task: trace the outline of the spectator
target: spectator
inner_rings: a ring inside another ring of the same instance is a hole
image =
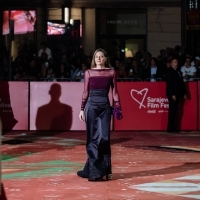
[[[84,82],[84,74],[87,69],[87,67],[85,63],[82,63],[82,68],[76,75],[76,76],[75,80],[77,80],[81,82]]]
[[[152,56],[150,52],[145,52],[144,55],[144,57],[142,61],[142,66],[145,67],[146,66],[146,62],[150,62]]]
[[[152,82],[156,81],[157,78],[163,78],[163,74],[161,70],[157,64],[157,59],[154,57],[152,57],[150,61],[150,66],[149,68],[145,70],[145,79],[148,79]]]
[[[41,79],[47,78],[48,64],[48,62],[45,62],[43,63],[41,68],[42,68],[39,74],[39,78],[43,78]]]
[[[71,70],[70,74],[70,78],[73,82],[75,80],[77,73],[81,70],[76,66],[78,65],[74,63],[72,64],[71,65]]]
[[[52,77],[53,71],[54,70],[50,67],[47,68],[47,73],[46,77],[47,79],[51,79]]]
[[[194,65],[196,69],[197,73],[196,71],[197,75],[197,78],[200,78],[200,56],[196,56],[194,59]]]
[[[144,77],[144,69],[141,64],[141,61],[136,59],[133,59],[132,61],[132,65],[133,73],[135,77],[136,78],[142,80]]]
[[[47,46],[47,43],[45,42],[41,42],[40,47],[40,49],[38,53],[38,57],[40,58],[42,54],[42,53],[46,53],[47,54],[47,58],[48,60],[52,57],[51,48],[50,50]]]
[[[126,68],[125,66],[125,68],[127,76],[128,76],[130,68],[132,67],[132,58],[131,57],[127,57],[125,61]]]
[[[86,66],[89,67],[90,67],[92,61],[92,57],[91,56],[87,56],[86,59]]]
[[[166,47],[166,57],[172,56],[172,48],[170,47]]]
[[[14,77],[14,81],[22,81],[22,74],[20,72],[16,72]]]
[[[9,80],[9,63],[7,57],[4,57],[2,62],[0,66],[0,79],[3,80]]]
[[[121,62],[119,66],[119,69],[117,70],[116,71],[117,78],[127,78],[127,76],[125,68],[126,67],[125,63]]]
[[[70,63],[69,62],[68,57],[66,53],[64,53],[61,55],[61,59],[60,63],[64,63],[66,67],[66,68],[69,72],[71,69]]]
[[[135,54],[135,59],[140,60],[138,61],[142,62],[143,56],[142,52],[141,51],[137,51]]]
[[[196,77],[196,70],[195,66],[192,66],[191,63],[191,58],[189,57],[187,57],[185,61],[185,65],[181,67],[181,70],[184,81],[192,80],[194,79],[191,79]]]
[[[166,50],[165,49],[161,49],[160,51],[160,55],[157,56],[157,59],[161,61],[164,61],[166,58]]]
[[[171,67],[171,59],[167,59],[165,63],[164,71],[162,72],[164,72],[163,75],[163,80],[166,80],[166,71],[169,70],[167,69]],[[177,66],[177,68],[178,68],[178,67]]]
[[[181,46],[180,45],[176,45],[175,48],[175,56],[177,57],[178,55],[178,59],[180,55],[181,57]]]
[[[29,66],[26,72],[26,77],[24,78],[28,78],[32,79],[37,80],[39,76],[39,70],[37,65],[37,61],[36,58],[32,58],[29,63]]]
[[[68,71],[65,63],[60,63],[59,68],[57,72],[57,78],[64,78],[62,79],[70,78],[70,74],[69,71]]]
[[[39,59],[39,62],[42,67],[43,63],[48,62],[48,55],[44,52],[43,51]]]
[[[115,59],[114,65],[114,69],[117,70],[118,70],[121,62],[120,59]]]
[[[200,77],[200,56],[196,56],[194,62],[196,70],[197,76],[199,79]]]

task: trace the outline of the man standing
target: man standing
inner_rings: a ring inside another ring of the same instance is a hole
[[[177,114],[178,108],[182,98],[186,99],[187,98],[186,91],[185,83],[184,82],[180,71],[178,71],[178,60],[175,58],[174,57],[171,61],[171,67],[166,70],[166,93],[169,103],[168,117],[168,121],[167,132],[169,133],[173,133],[178,131],[175,122]]]

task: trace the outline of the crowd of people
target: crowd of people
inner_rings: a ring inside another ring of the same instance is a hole
[[[40,49],[38,52],[32,52],[27,54],[26,56],[18,55],[15,60],[9,63],[9,54],[6,47],[2,48],[0,54],[0,81],[6,81],[10,80],[15,81],[64,81],[84,81],[84,74],[87,69],[90,68],[92,57],[85,55],[82,48],[77,49],[72,47],[69,47],[66,52],[55,56],[45,42],[41,42]],[[179,60],[179,69],[181,70],[184,80],[195,80],[200,78],[200,55],[192,55],[188,53],[181,55],[181,47],[178,45],[172,48],[161,49],[158,56],[154,57],[148,52],[143,53],[140,51],[136,52],[134,56],[126,58],[123,60],[118,57],[110,55],[109,59],[112,66],[116,71],[118,81],[160,81],[165,80],[165,71],[171,64],[171,59],[175,57]],[[11,67],[11,73],[9,70]]]

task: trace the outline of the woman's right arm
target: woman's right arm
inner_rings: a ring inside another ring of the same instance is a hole
[[[79,117],[81,121],[85,121],[84,111],[86,103],[88,98],[89,92],[89,70],[87,70],[86,72],[85,70],[84,77],[84,90],[82,96],[81,110],[79,116]]]

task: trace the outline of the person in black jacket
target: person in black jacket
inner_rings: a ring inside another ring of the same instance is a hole
[[[174,57],[171,61],[171,67],[166,69],[166,94],[169,102],[168,119],[167,132],[171,133],[179,131],[176,128],[175,119],[176,121],[177,111],[180,103],[183,98],[185,99],[187,98],[186,91],[185,83],[184,82],[181,73],[177,68],[178,68],[178,60],[175,58]]]
[[[151,80],[149,81],[154,82],[157,80],[155,79],[162,78],[163,78],[163,74],[161,69],[159,65],[158,67],[158,60],[154,57],[152,57],[150,61],[150,67],[145,69],[144,76],[146,81],[147,80]]]

